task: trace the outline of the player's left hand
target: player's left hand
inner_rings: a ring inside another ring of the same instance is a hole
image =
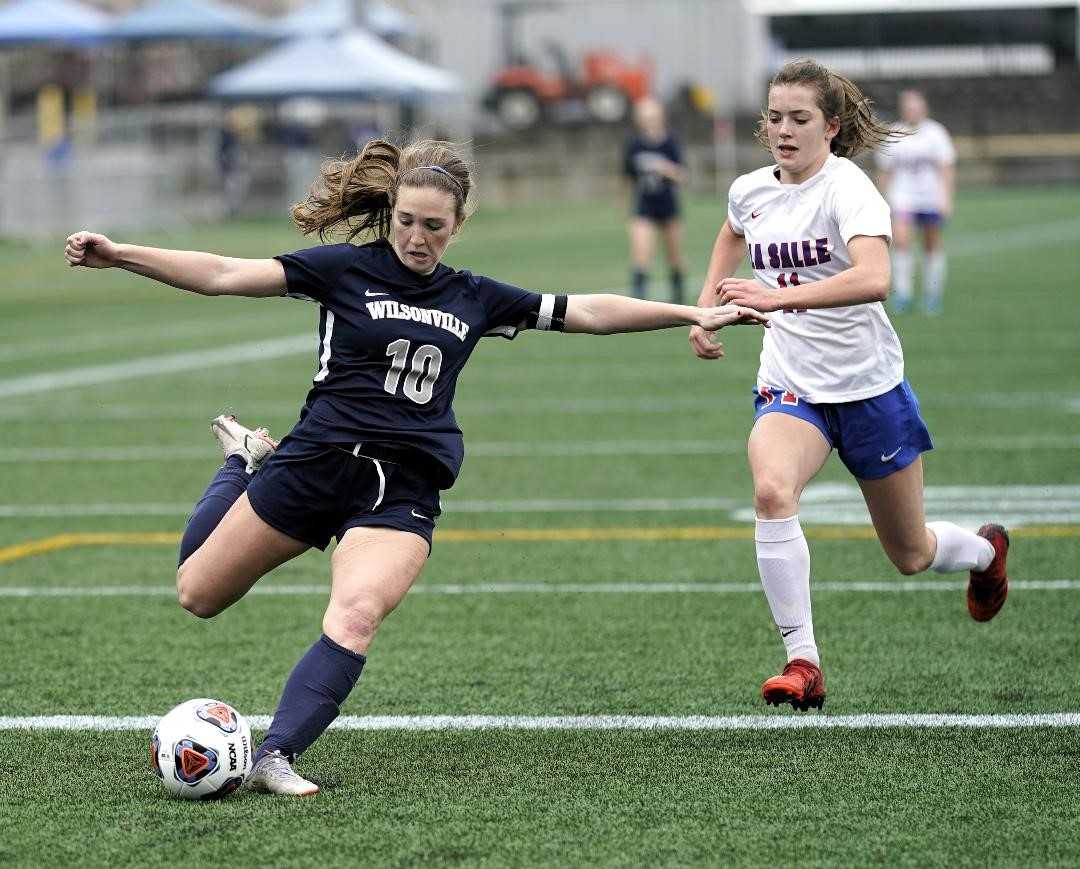
[[[707,332],[711,332],[730,325],[752,325],[759,324],[768,327],[770,320],[762,313],[753,309],[737,305],[725,305],[721,306],[699,309],[700,313],[697,325]]]
[[[765,286],[756,281],[738,278],[725,278],[718,284],[716,289],[718,300],[721,305],[737,305],[752,309],[757,312],[773,312],[782,309],[782,297],[780,292]]]

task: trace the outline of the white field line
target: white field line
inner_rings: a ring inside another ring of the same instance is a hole
[[[267,328],[280,328],[286,323],[279,308],[278,312],[262,311],[260,316],[256,316],[250,311],[244,314],[227,317],[218,316],[174,321],[164,325],[141,325],[101,331],[62,335],[52,335],[46,340],[11,342],[0,348],[0,362],[12,361],[40,357],[54,358],[61,355],[71,355],[94,350],[113,349],[127,341],[143,341],[154,340],[161,343],[187,337],[211,337],[217,335],[247,334]]]
[[[927,486],[924,491],[927,512],[934,517],[955,515],[974,516],[973,510],[1007,525],[1069,523],[1080,521],[1080,485],[1018,485],[1014,486]],[[725,512],[737,521],[753,522],[753,512],[742,498],[706,497],[681,498],[521,499],[448,499],[444,504],[448,512],[463,514],[585,512],[623,513]],[[188,516],[193,506],[187,503],[124,502],[97,502],[64,504],[0,504],[0,518],[35,518],[109,516]],[[801,497],[800,514],[808,524],[868,524],[868,515],[858,488],[854,484],[825,483],[809,485]],[[976,516],[970,522],[967,518],[961,524],[979,526],[983,520]]]
[[[975,256],[982,258],[991,258],[997,254],[1010,251],[1080,240],[1080,218],[1067,221],[1059,221],[1022,225],[1012,228],[999,227],[994,229],[989,229],[982,233],[965,233],[947,238],[947,255],[956,257]],[[993,233],[993,244],[987,244],[987,233]]]
[[[422,583],[413,587],[409,594],[427,594],[444,596],[522,594],[553,594],[576,595],[601,594],[761,594],[761,586],[759,581],[717,583],[695,582],[606,582],[584,583],[518,582],[462,584]],[[97,598],[120,597],[176,597],[175,587],[168,585],[104,585],[96,586],[0,586],[0,598]],[[954,592],[966,589],[966,581],[944,580],[895,580],[816,581],[811,584],[814,592],[864,593]],[[252,587],[247,596],[326,596],[330,590],[326,584],[269,585]],[[1046,580],[1009,580],[1010,591],[1080,591],[1080,579],[1050,579]]]
[[[0,379],[0,397],[35,395],[49,391],[114,382],[144,377],[217,367],[221,365],[246,362],[262,362],[270,359],[306,353],[314,356],[317,336],[313,333],[260,340],[178,353],[141,357],[104,365],[87,366]]]
[[[924,491],[927,516],[932,519],[947,519],[964,527],[978,528],[989,516],[1008,527],[1036,524],[1070,524],[1080,521],[1080,485],[1012,485],[1008,486],[927,486]],[[860,489],[853,483],[815,483],[807,487],[800,499],[800,517],[806,524],[831,525],[859,525],[871,523]],[[754,522],[753,509],[744,505],[730,514],[730,518],[740,522]]]
[[[741,410],[748,413],[753,404],[748,385],[745,390],[726,391],[709,397],[615,398],[457,399],[454,404],[455,411],[463,418],[491,415],[548,415],[667,414],[684,410]],[[300,405],[299,393],[296,401],[251,401],[237,407],[196,408],[192,402],[92,402],[72,401],[59,404],[54,400],[21,404],[9,403],[0,408],[0,419],[59,421],[69,423],[115,420],[166,421],[189,421],[201,411],[207,418],[221,411],[235,412],[242,418],[258,420],[270,416],[296,418]],[[1012,391],[920,394],[922,406],[967,407],[1016,410],[1031,407],[1051,409],[1062,408],[1069,413],[1080,413],[1080,397],[1056,392],[1033,393],[1026,391]]]
[[[539,731],[601,731],[618,730],[641,731],[739,731],[830,729],[864,730],[890,728],[941,729],[946,728],[987,729],[1080,728],[1080,713],[1059,712],[1036,714],[981,714],[886,713],[832,716],[827,714],[810,715],[668,716],[590,715],[568,716],[423,715],[413,716],[340,716],[329,728],[338,730],[361,731],[472,731],[510,730]],[[104,732],[129,731],[152,731],[160,717],[152,715],[127,716],[50,715],[46,716],[0,716],[0,731],[27,731],[50,730]],[[244,716],[252,727],[263,730],[269,726],[271,715],[261,714]]]
[[[467,444],[467,454],[472,457],[540,457],[699,456],[741,454],[746,450],[746,438],[701,440],[625,440],[503,441],[475,442]],[[211,460],[220,453],[213,447],[186,447],[161,444],[142,444],[127,446],[33,447],[0,447],[0,463],[44,463],[64,461],[97,462]],[[1029,434],[1012,436],[975,436],[952,439],[937,439],[936,446],[940,449],[973,450],[1071,450],[1080,448],[1080,434]]]

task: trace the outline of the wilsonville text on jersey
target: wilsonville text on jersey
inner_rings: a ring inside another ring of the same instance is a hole
[[[382,319],[386,318],[412,321],[428,325],[433,325],[449,331],[464,342],[470,326],[451,314],[438,310],[417,307],[390,300],[386,301],[366,302],[365,305],[372,319]]]

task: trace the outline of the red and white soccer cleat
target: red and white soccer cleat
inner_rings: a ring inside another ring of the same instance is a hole
[[[270,437],[267,428],[248,429],[237,422],[234,415],[220,415],[211,421],[211,430],[222,449],[226,460],[233,455],[237,455],[244,459],[248,473],[254,473],[261,465],[278,447],[278,443]]]
[[[770,678],[762,685],[762,697],[768,705],[778,706],[784,703],[790,703],[795,710],[806,711],[811,708],[821,709],[826,698],[825,683],[822,671],[819,666],[805,659],[795,658],[786,664],[781,675]]]
[[[1010,541],[1009,536],[1005,528],[997,524],[986,524],[979,529],[978,534],[990,542],[995,552],[994,558],[984,572],[971,570],[967,594],[967,603],[970,615],[975,621],[984,622],[991,620],[1002,608],[1006,600],[1008,589],[1008,581],[1006,571],[1006,562]]]

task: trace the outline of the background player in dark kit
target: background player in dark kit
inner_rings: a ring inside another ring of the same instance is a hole
[[[663,107],[656,99],[647,98],[636,102],[634,109],[634,119],[638,132],[627,144],[624,156],[624,173],[633,184],[631,215],[629,225],[632,266],[631,278],[633,295],[643,299],[647,294],[648,273],[653,257],[657,232],[661,236],[670,273],[672,302],[682,304],[685,266],[682,250],[682,228],[677,187],[685,175],[681,148],[666,127]]]
[[[199,294],[304,298],[320,304],[319,366],[298,423],[277,449],[264,432],[247,430],[230,417],[217,417],[213,427],[227,458],[193,513],[182,541],[177,586],[181,606],[201,617],[214,616],[242,597],[262,575],[313,546],[325,548],[332,536],[339,540],[331,560],[332,588],[321,636],[293,669],[249,780],[255,789],[295,795],[314,794],[319,788],[292,770],[291,762],[328,727],[358,679],[378,625],[403,599],[428,557],[441,489],[452,485],[463,459],[462,438],[451,408],[457,377],[481,335],[513,336],[522,328],[603,334],[697,324],[709,332],[730,324],[767,322],[758,312],[736,306],[688,307],[608,295],[542,295],[440,264],[441,256],[465,219],[471,180],[467,165],[448,143],[420,142],[402,149],[375,139],[353,160],[328,161],[307,200],[293,208],[293,220],[305,234],[345,229],[349,240],[371,231],[378,240],[364,245],[325,245],[270,259],[244,259],[118,244],[99,234],[83,231],[69,236],[64,254],[70,264],[99,268],[116,266]]]

